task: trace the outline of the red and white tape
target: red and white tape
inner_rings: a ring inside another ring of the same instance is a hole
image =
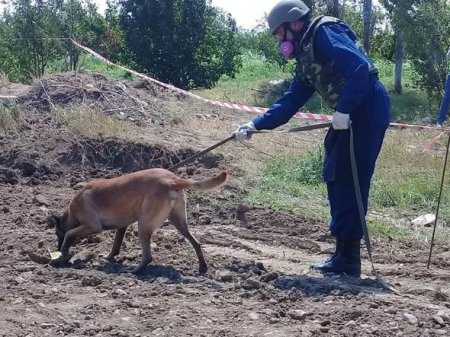
[[[266,108],[246,105],[244,104],[231,103],[208,99],[166,83],[160,81],[127,68],[116,64],[107,59],[96,52],[72,39],[72,41],[76,46],[108,64],[119,68],[145,79],[155,83],[161,86],[174,91],[203,101],[213,105],[231,109],[249,112],[263,113],[269,109]],[[312,120],[328,122],[328,121],[332,121],[332,116],[324,114],[315,114],[308,112],[297,112],[294,116],[295,118]],[[433,126],[429,126],[397,123],[390,123],[390,127],[401,128],[409,128],[431,130],[437,130],[437,128]]]
[[[224,102],[208,99],[188,91],[184,90],[142,74],[112,62],[93,50],[83,45],[72,39],[70,40],[79,48],[85,51],[105,63],[116,67],[135,75],[136,76],[150,81],[170,90],[198,99],[210,104],[221,107],[242,111],[258,113],[263,113],[268,110],[267,108],[235,103]],[[332,116],[324,114],[315,114],[308,112],[298,112],[293,116],[296,118],[327,122],[332,120]],[[390,127],[402,128],[409,128],[431,130],[442,130],[432,126],[418,125],[395,123],[390,123]],[[5,98],[14,99],[18,97],[14,96],[0,96],[0,98]]]
[[[72,41],[76,46],[92,55],[97,58],[108,64],[119,68],[135,75],[138,77],[148,80],[157,84],[161,86],[174,91],[203,101],[210,104],[221,107],[226,108],[243,111],[249,112],[262,113],[269,109],[262,107],[251,106],[243,104],[231,103],[208,99],[166,83],[160,81],[127,68],[116,64],[107,59],[91,49],[87,47],[82,45],[73,39]],[[299,118],[321,121],[332,121],[332,116],[323,114],[318,114],[298,112],[294,117]]]

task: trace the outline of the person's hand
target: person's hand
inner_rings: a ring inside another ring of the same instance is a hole
[[[349,128],[350,122],[350,116],[347,114],[341,113],[336,111],[333,115],[332,125],[335,130],[344,130]]]
[[[248,140],[250,139],[252,135],[253,134],[248,131],[252,131],[256,130],[255,126],[254,126],[253,122],[249,122],[239,126],[235,132],[233,133],[235,137],[235,140],[239,141]]]

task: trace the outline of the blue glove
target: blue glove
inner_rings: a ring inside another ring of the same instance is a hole
[[[256,129],[252,121],[239,126],[235,132],[233,133],[235,137],[234,139],[238,141],[249,140],[251,139],[252,134],[248,132],[251,131],[255,131]]]

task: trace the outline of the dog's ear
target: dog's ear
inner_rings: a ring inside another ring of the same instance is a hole
[[[54,214],[50,214],[47,218],[46,220],[47,228],[59,228],[61,224],[61,221],[62,217]]]

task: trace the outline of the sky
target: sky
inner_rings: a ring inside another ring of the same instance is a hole
[[[212,0],[213,6],[220,7],[231,14],[236,21],[238,26],[248,29],[254,28],[257,24],[270,10],[277,2],[277,0]],[[94,0],[98,7],[100,13],[104,13],[106,6],[106,0]],[[378,0],[372,1],[375,5],[380,4]],[[2,0],[0,0],[1,4]]]
[[[277,2],[276,0],[252,0],[254,1],[246,0],[212,0],[212,5],[216,7],[220,7],[231,14],[236,21],[238,26],[248,29],[250,29],[257,25],[257,21],[263,18]]]
[[[266,12],[268,13],[277,0],[212,0],[212,5],[216,7],[220,7],[231,14],[236,21],[238,26],[248,29],[250,29],[257,25],[257,21],[263,18]],[[106,0],[95,0],[100,13],[104,13],[106,6]]]
[[[277,0],[212,0],[212,5],[216,7],[220,7],[231,14],[236,21],[238,26],[248,29],[254,28],[257,24],[259,20],[263,18],[277,2]],[[95,0],[101,13],[103,13],[106,6],[106,0]],[[379,0],[374,0],[373,2],[374,6],[379,4]]]

